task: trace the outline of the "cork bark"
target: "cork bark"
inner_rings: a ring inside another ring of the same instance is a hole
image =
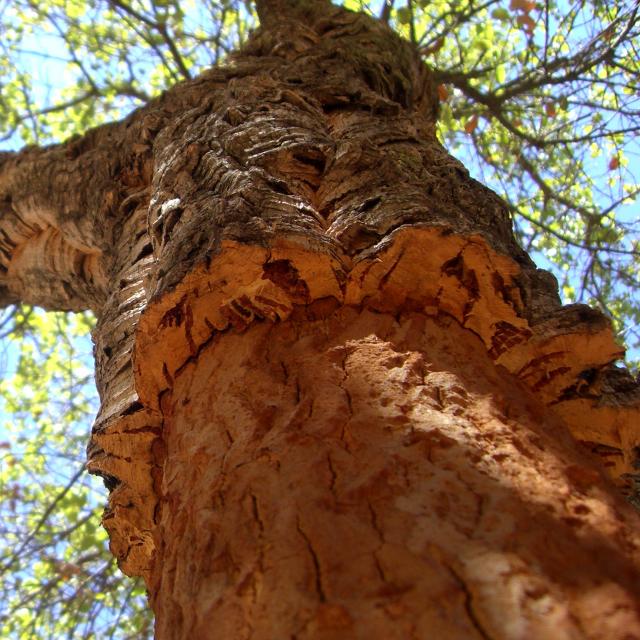
[[[537,268],[515,242],[505,204],[445,151],[434,136],[439,102],[430,74],[410,47],[375,20],[320,2],[259,2],[262,27],[231,63],[173,88],[124,120],[56,146],[0,155],[0,298],[5,304],[21,299],[51,308],[94,309],[96,372],[101,405],[88,448],[88,468],[104,477],[110,496],[103,520],[122,571],[145,578],[157,619],[157,638],[640,638],[638,515],[624,498],[635,499],[640,431],[640,392],[633,378],[613,364],[621,354],[606,317],[582,305],[561,306],[553,277]]]
[[[151,588],[159,638],[426,639],[551,639],[639,637],[637,563],[629,563],[640,543],[637,520],[559,422],[518,379],[493,362],[481,340],[449,316],[426,317],[421,312],[383,313],[346,307],[330,312],[323,306],[300,310],[283,323],[256,323],[245,331],[216,337],[178,371],[161,404],[165,416],[163,502]]]

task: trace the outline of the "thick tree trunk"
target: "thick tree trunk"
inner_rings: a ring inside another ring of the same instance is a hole
[[[216,337],[176,373],[171,390],[163,398],[165,456],[164,495],[151,588],[158,638],[434,639],[541,638],[553,639],[638,637],[637,571],[628,565],[627,552],[638,543],[604,481],[561,426],[515,378],[493,363],[480,339],[449,317],[426,318],[422,313],[387,314],[344,307],[335,311],[318,308],[302,310],[284,323],[258,323],[244,332]]]
[[[144,576],[157,617],[157,638],[640,638],[638,516],[619,494],[634,488],[640,429],[640,391],[628,375],[610,365],[620,354],[606,318],[583,306],[560,307],[553,278],[535,267],[514,241],[505,206],[493,193],[476,182],[435,140],[437,98],[428,73],[409,46],[371,19],[320,3],[259,2],[264,27],[230,65],[178,86],[124,121],[59,146],[0,156],[0,294],[5,302],[22,298],[56,308],[94,308],[100,317],[95,336],[98,387],[103,401],[89,448],[89,469],[104,476],[111,493],[104,519],[114,552],[126,574]]]

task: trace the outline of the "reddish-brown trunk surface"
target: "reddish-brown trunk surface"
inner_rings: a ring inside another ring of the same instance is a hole
[[[489,358],[481,340],[450,318],[408,313],[398,316],[344,308],[322,317],[323,309],[310,307],[281,324],[260,323],[240,333],[215,338],[176,373],[172,391],[163,396],[165,446],[163,501],[151,589],[159,640],[220,638],[285,639],[507,639],[639,638],[637,567],[628,566],[628,554],[640,541],[627,522],[633,514],[607,490],[609,484],[577,448],[563,425],[544,412],[535,396]]]

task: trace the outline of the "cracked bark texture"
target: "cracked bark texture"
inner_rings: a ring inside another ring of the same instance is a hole
[[[0,155],[0,301],[24,300],[55,309],[94,309],[99,318],[94,337],[100,408],[88,449],[88,469],[103,476],[111,494],[103,520],[122,570],[145,578],[157,619],[157,638],[640,638],[637,516],[619,493],[633,493],[637,480],[640,391],[628,374],[611,364],[621,355],[606,317],[582,305],[561,307],[553,277],[537,268],[515,242],[506,206],[442,148],[435,136],[437,97],[428,72],[409,46],[376,21],[317,1],[267,0],[258,4],[263,26],[230,64],[175,87],[124,120],[57,146]]]
[[[159,638],[362,638],[399,639],[546,638],[550,639],[639,637],[637,566],[629,562],[640,542],[635,514],[614,495],[606,479],[523,383],[493,362],[481,340],[450,317],[427,318],[421,313],[386,314],[344,307],[316,320],[301,312],[284,323],[259,323],[243,332],[216,337],[176,374],[172,390],[163,397],[166,449],[163,510],[158,533],[161,542],[152,590]]]

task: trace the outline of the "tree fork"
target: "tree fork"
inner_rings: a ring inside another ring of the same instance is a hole
[[[23,298],[53,308],[94,308],[99,318],[94,337],[98,386],[102,402],[88,450],[88,469],[103,476],[111,492],[103,520],[122,570],[145,578],[156,614],[158,638],[285,637],[599,638],[639,635],[637,516],[612,486],[631,487],[635,471],[640,393],[630,376],[610,365],[621,354],[606,318],[581,304],[561,308],[555,282],[516,245],[503,201],[470,177],[436,140],[437,97],[430,74],[411,48],[378,22],[329,5],[286,2],[258,5],[264,25],[231,64],[179,85],[123,121],[55,147],[0,157],[1,290],[5,302]],[[602,455],[613,483],[602,475],[599,462],[567,433]]]

